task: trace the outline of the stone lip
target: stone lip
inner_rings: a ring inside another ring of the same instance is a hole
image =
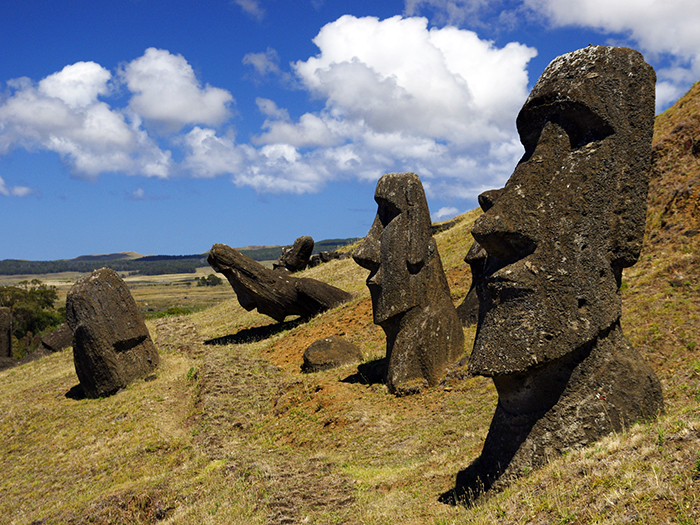
[[[110,268],[102,268],[78,280],[68,293],[66,303],[67,324],[73,332],[73,350],[75,369],[86,397],[95,398],[112,395],[134,380],[149,375],[158,366],[160,359],[140,312],[124,281]]]
[[[281,323],[289,315],[298,315],[305,318],[313,316],[346,302],[352,298],[351,294],[333,286],[314,279],[293,277],[285,272],[270,270],[225,244],[214,244],[209,253],[208,261],[214,270],[226,276],[243,308],[249,311],[255,309],[260,313],[267,315]]]

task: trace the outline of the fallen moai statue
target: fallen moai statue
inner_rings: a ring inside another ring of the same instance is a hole
[[[273,269],[277,270],[280,269],[288,271],[292,273],[303,271],[309,264],[310,259],[314,246],[314,241],[312,237],[308,236],[303,236],[296,239],[293,245],[283,248],[281,255],[273,265]]]
[[[462,327],[450,297],[450,293],[435,240],[432,236],[429,211],[422,184],[415,173],[392,173],[383,176],[378,182],[375,194],[378,211],[370,231],[353,254],[354,261],[371,272],[366,282],[372,298],[374,322],[382,327],[386,335],[387,347],[387,365],[385,380],[390,392],[400,395],[420,392],[423,388],[436,385],[446,371],[447,366],[454,363],[463,355],[464,345]]]
[[[482,216],[475,223],[471,233],[486,253],[476,285],[480,306],[478,329],[469,365],[470,373],[492,377],[499,395],[498,403],[480,458],[459,474],[452,497],[468,499],[479,491],[503,487],[508,481],[566,451],[593,442],[640,419],[655,417],[664,407],[660,383],[652,369],[626,340],[620,326],[622,269],[635,263],[641,250],[646,216],[646,199],[654,118],[655,73],[639,53],[631,49],[591,46],[556,58],[542,74],[517,118],[517,127],[526,152],[495,202],[488,203]]]
[[[101,268],[78,280],[69,291],[66,301],[66,312],[67,322],[73,332],[73,352],[75,369],[85,396],[91,398],[104,397],[113,394],[133,381],[151,373],[159,365],[159,356],[137,306],[126,285],[116,272],[108,268]]]
[[[317,280],[306,278],[297,278],[282,272],[271,270],[265,267],[234,249],[224,244],[214,244],[209,253],[208,262],[214,270],[226,276],[243,308],[249,311],[257,308],[258,312],[267,315],[281,323],[289,315],[298,315],[302,317],[310,317],[346,302],[352,298],[351,294],[335,287]]]

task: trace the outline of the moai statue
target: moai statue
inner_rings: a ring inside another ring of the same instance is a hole
[[[370,231],[352,255],[357,264],[371,271],[367,281],[372,300],[374,322],[385,330],[387,345],[387,364],[385,380],[390,391],[398,395],[417,393],[426,387],[436,385],[448,366],[463,356],[463,334],[461,324],[454,307],[435,241],[431,234],[431,224],[427,202],[420,179],[413,173],[389,173],[378,181],[375,195],[378,211]]]
[[[215,271],[224,274],[235,292],[241,306],[248,311],[255,309],[260,313],[271,317],[281,323],[287,316],[298,315],[304,318],[308,318],[340,305],[352,299],[352,294],[331,285],[314,279],[293,277],[285,271],[271,270],[234,249],[224,244],[214,244],[208,255],[208,262]]]
[[[67,323],[73,332],[73,348],[75,369],[86,397],[95,398],[112,395],[132,381],[152,373],[159,364],[159,355],[137,306],[124,281],[111,269],[103,268],[83,277],[76,282],[67,295],[66,306]]]
[[[291,273],[302,271],[307,268],[314,248],[314,241],[312,237],[308,236],[303,236],[296,239],[293,245],[282,248],[282,253],[278,259],[273,265],[273,270],[278,270],[287,271]]]
[[[480,307],[476,339],[469,364],[470,373],[492,377],[500,398],[480,458],[458,475],[455,496],[469,498],[469,492],[501,487],[526,470],[540,466],[563,451],[588,444],[635,421],[654,417],[664,409],[661,386],[654,372],[624,337],[620,326],[622,269],[635,264],[641,249],[646,216],[646,200],[654,118],[655,73],[639,53],[631,49],[591,46],[556,58],[542,74],[516,120],[525,153],[505,187],[475,223],[471,233],[487,254],[476,286]]]

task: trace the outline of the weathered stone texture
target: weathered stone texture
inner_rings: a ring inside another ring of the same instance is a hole
[[[435,241],[431,234],[430,216],[422,185],[415,173],[392,173],[383,176],[378,182],[375,194],[378,211],[370,231],[352,255],[359,265],[370,270],[367,283],[372,299],[374,322],[384,329],[387,340],[387,359],[386,382],[391,392],[401,395],[418,392],[428,386],[436,385],[448,366],[458,360],[463,353],[463,334],[460,322],[453,304]]]
[[[111,395],[134,380],[146,376],[159,365],[159,356],[135,302],[123,280],[112,269],[102,268],[78,280],[68,293],[66,304],[67,322],[73,332],[73,347],[75,368],[85,395],[93,398]]]
[[[308,236],[303,236],[296,239],[293,245],[283,248],[283,253],[273,265],[273,269],[284,269],[292,273],[298,272],[304,270],[308,265],[314,246],[314,241],[312,237]]]
[[[242,307],[249,311],[257,308],[258,312],[267,315],[281,323],[289,315],[298,315],[302,317],[310,317],[350,300],[352,295],[338,288],[314,279],[294,277],[285,273],[268,269],[234,249],[224,244],[214,244],[208,256],[208,261],[214,270],[225,275],[232,287]]]
[[[646,198],[654,117],[655,73],[638,52],[629,49],[592,46],[554,59],[539,79],[518,116],[517,125],[526,152],[502,191],[487,194],[481,203],[485,212],[476,222],[471,232],[484,253],[474,248],[470,259],[480,306],[477,334],[469,365],[471,373],[493,377],[500,399],[480,460],[460,475],[457,484],[468,487],[477,478],[487,487],[501,476],[502,481],[545,462],[549,456],[596,440],[641,418],[652,417],[664,409],[661,388],[653,371],[626,341],[620,328],[621,304],[619,289],[623,268],[633,265],[641,250],[646,214]]]
[[[63,323],[54,330],[41,338],[41,343],[42,347],[51,352],[56,352],[61,351],[71,346],[72,344],[73,333],[67,323]]]
[[[318,340],[311,344],[305,351],[303,357],[302,371],[308,373],[321,371],[339,367],[348,364],[360,362],[362,359],[362,354],[358,347],[339,336],[330,336],[330,337]]]

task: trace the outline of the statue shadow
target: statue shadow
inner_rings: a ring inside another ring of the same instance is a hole
[[[292,329],[308,321],[308,318],[301,317],[288,321],[257,327],[243,329],[235,334],[228,335],[203,341],[205,345],[218,345],[243,344],[255,342],[266,339],[278,333]]]
[[[484,465],[485,461],[482,455],[477,458],[465,469],[458,472],[455,487],[445,492],[438,497],[438,502],[453,506],[458,506],[473,507],[481,500],[487,496],[487,493],[500,474],[499,471],[486,472],[490,469]]]
[[[506,413],[499,402],[495,412],[480,456],[476,459],[465,469],[458,472],[456,478],[455,487],[439,496],[438,500],[445,504],[472,507],[488,496],[489,491],[499,491],[509,484],[515,478],[520,476],[517,471],[522,469],[510,465],[521,446],[530,435],[535,425],[545,412],[530,414],[515,415]]]
[[[498,481],[510,463],[515,453],[514,450],[501,455],[493,456],[483,453],[466,468],[457,473],[455,487],[445,492],[439,496],[438,501],[444,504],[455,506],[473,507],[488,496],[488,492]]]
[[[368,385],[383,383],[388,362],[386,358],[381,358],[358,365],[357,372],[341,380],[341,382]]]
[[[87,399],[83,389],[82,385],[79,383],[72,387],[66,392],[65,397],[69,399],[76,400],[80,400]]]

